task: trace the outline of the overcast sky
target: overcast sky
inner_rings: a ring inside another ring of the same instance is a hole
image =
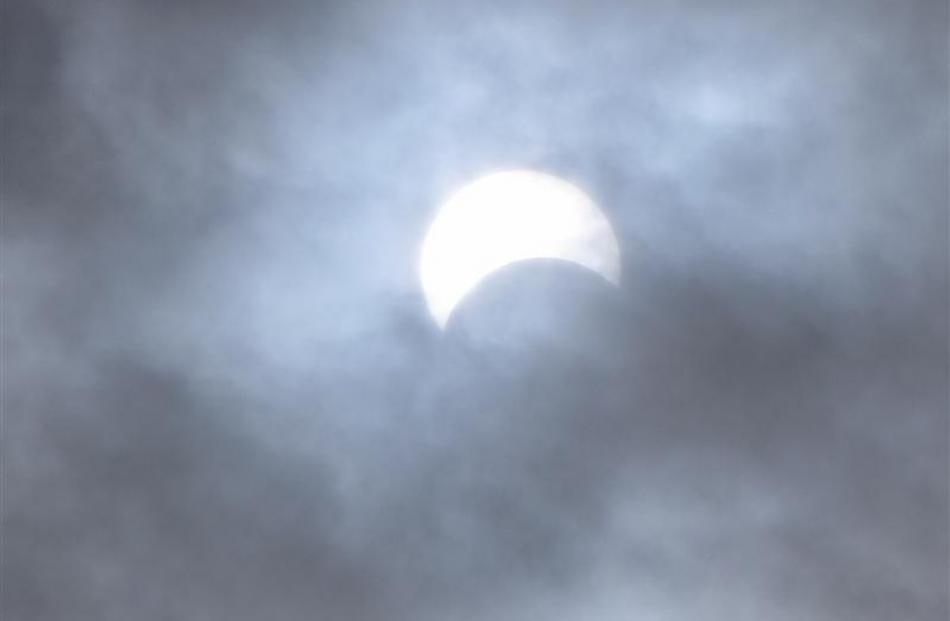
[[[687,621],[946,621],[948,610],[948,8],[945,1],[373,0],[354,2],[215,0],[5,0],[0,18],[2,205],[2,610],[5,621]],[[504,168],[530,168],[568,179],[595,199],[616,229],[624,269],[619,289],[568,263],[529,260],[497,272],[466,299],[443,334],[427,312],[417,273],[420,244],[439,204],[464,183]]]

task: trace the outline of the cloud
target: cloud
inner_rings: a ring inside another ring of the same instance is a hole
[[[499,4],[127,3],[7,3],[3,25],[3,448],[4,612],[12,618],[81,619],[225,618],[432,619],[942,619],[947,615],[947,163],[946,5],[935,2],[836,4],[612,3]],[[514,264],[488,279],[464,302],[445,335],[430,320],[416,277],[419,245],[438,204],[460,185],[488,171],[514,165],[567,177],[597,199],[621,237],[624,280],[619,290],[555,261]]]

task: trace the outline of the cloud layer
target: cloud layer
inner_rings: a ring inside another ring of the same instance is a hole
[[[132,619],[669,620],[939,621],[948,615],[948,222],[947,6],[941,2],[459,2],[56,2],[6,2],[2,27],[3,295],[3,617],[113,621]],[[623,252],[624,285],[616,291],[584,271],[547,260],[512,265],[483,283],[442,334],[429,318],[416,275],[419,246],[438,204],[468,180],[508,167],[539,169],[571,180],[595,197],[616,228]]]

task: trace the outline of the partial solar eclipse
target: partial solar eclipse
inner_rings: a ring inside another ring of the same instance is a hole
[[[540,258],[565,260],[591,270],[615,286],[620,284],[620,255],[618,242],[610,223],[591,198],[576,186],[551,175],[525,170],[516,170],[492,174],[479,179],[459,190],[440,208],[423,242],[420,261],[420,277],[429,310],[439,327],[445,329],[454,310],[481,281],[494,271],[517,261]]]

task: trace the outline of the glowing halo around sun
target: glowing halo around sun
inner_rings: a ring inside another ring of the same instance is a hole
[[[439,210],[423,242],[419,267],[422,286],[429,310],[440,328],[445,328],[455,308],[482,280],[494,271],[516,261],[538,258],[560,259],[574,263],[595,272],[615,286],[619,286],[621,273],[619,245],[610,223],[591,198],[576,186],[551,175],[525,170],[513,170],[485,176],[460,189]]]

